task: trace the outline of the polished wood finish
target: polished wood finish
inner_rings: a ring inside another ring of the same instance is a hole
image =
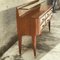
[[[41,35],[43,29],[46,25],[48,22],[49,30],[50,32],[50,22],[52,15],[52,6],[47,6],[49,5],[45,6],[42,6],[40,4],[36,5],[34,8],[28,9],[24,9],[26,8],[20,9],[16,8],[16,12],[17,24],[17,30],[19,43],[19,52],[21,56],[21,51],[22,37],[24,35],[28,35],[32,36],[32,42],[33,46],[34,56],[36,56],[36,35]],[[40,6],[41,6],[41,7],[40,8]]]

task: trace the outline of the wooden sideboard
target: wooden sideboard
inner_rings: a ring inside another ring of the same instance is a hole
[[[17,6],[16,10],[16,14],[17,28],[18,37],[19,45],[19,52],[21,56],[21,52],[22,40],[22,36],[24,35],[28,35],[32,36],[32,43],[34,54],[35,57],[36,55],[36,37],[37,35],[41,35],[43,29],[47,24],[48,22],[49,32],[50,30],[50,22],[52,15],[52,6],[47,5],[45,6],[46,5],[41,5],[39,2],[38,4],[31,8],[28,6],[22,8],[18,8]]]

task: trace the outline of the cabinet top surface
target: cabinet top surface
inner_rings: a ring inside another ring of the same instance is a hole
[[[50,9],[51,11],[52,6],[48,5],[46,6],[42,6],[39,11],[39,13],[37,10],[37,14],[36,12],[32,17],[32,18],[36,18],[44,16]]]

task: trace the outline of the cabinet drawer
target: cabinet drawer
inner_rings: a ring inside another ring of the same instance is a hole
[[[41,30],[45,27],[46,23],[45,20],[40,26],[40,30]]]
[[[44,21],[45,21],[46,17],[45,15],[39,18],[40,22],[41,25]]]
[[[51,10],[47,12],[45,16],[46,16],[47,19],[50,14],[51,16],[52,11],[52,10]]]
[[[45,22],[48,23],[48,22],[52,17],[52,13],[51,13],[48,18],[47,18]]]
[[[48,11],[47,15],[50,15],[52,13],[52,9]]]

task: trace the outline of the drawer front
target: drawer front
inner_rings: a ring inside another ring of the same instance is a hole
[[[41,30],[45,27],[46,23],[45,20],[40,26],[40,30]]]
[[[48,11],[45,16],[46,16],[47,19],[49,15],[51,15],[52,12],[52,9]]]
[[[49,21],[52,17],[52,13],[51,13],[48,18],[47,18],[45,22],[48,23]]]
[[[46,17],[45,15],[39,18],[40,22],[41,25],[44,21],[45,21]]]

